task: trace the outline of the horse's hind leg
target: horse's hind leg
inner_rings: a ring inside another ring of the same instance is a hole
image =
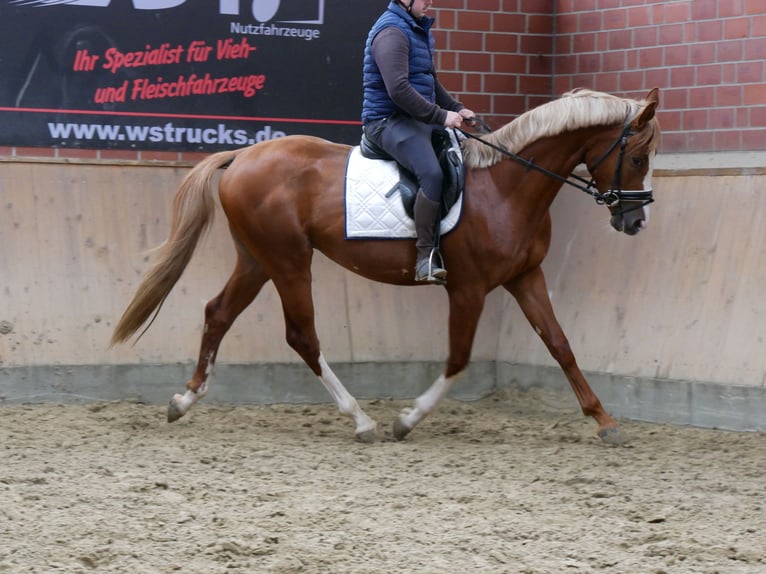
[[[315,328],[314,309],[311,288],[310,253],[299,270],[293,269],[274,275],[274,282],[282,301],[285,322],[287,342],[304,360],[332,396],[340,412],[354,419],[356,439],[362,442],[373,442],[376,438],[376,424],[361,408],[356,400],[347,390],[329,366],[320,349],[318,337]]]
[[[191,406],[207,393],[209,386],[209,381],[220,343],[238,315],[251,303],[269,278],[255,259],[239,249],[237,262],[234,270],[223,290],[215,298],[208,302],[205,308],[205,322],[197,366],[192,378],[187,382],[187,391],[182,395],[177,393],[171,400],[167,412],[168,421],[172,422],[183,416]]]
[[[544,276],[541,268],[537,268],[511,281],[504,286],[516,299],[526,317],[541,338],[551,354],[563,370],[577,398],[583,413],[594,418],[598,424],[598,435],[606,442],[612,444],[624,444],[628,439],[617,429],[617,422],[606,412],[597,396],[588,384],[579,367],[565,335],[555,316],[548,294]]]

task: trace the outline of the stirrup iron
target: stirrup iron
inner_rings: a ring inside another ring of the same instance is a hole
[[[446,284],[447,271],[435,262],[441,262],[441,256],[437,247],[431,249],[428,260],[423,260],[416,265],[415,278],[415,282],[426,282],[439,285]],[[423,274],[424,266],[427,273]]]

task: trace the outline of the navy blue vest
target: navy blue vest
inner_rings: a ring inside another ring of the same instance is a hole
[[[435,103],[435,82],[433,74],[433,60],[434,40],[430,30],[434,19],[424,16],[419,23],[398,4],[391,2],[386,10],[373,26],[369,33],[365,46],[363,68],[363,88],[364,100],[362,112],[362,122],[385,118],[397,111],[402,111],[390,98],[385,87],[380,71],[372,56],[371,46],[376,35],[385,28],[395,26],[402,30],[409,38],[409,80],[414,89],[429,102]]]

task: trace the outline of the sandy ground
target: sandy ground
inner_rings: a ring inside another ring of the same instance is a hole
[[[381,440],[371,446],[354,442],[352,424],[330,405],[212,406],[199,403],[181,422],[166,424],[164,407],[123,403],[88,405],[20,405],[0,407],[0,572],[213,573],[566,573],[570,572],[651,573],[766,573],[766,436],[622,421],[633,442],[630,448],[607,447],[594,436],[595,424],[579,415],[568,400],[548,394],[507,392],[473,403],[447,402],[403,442],[391,442],[389,427],[404,402],[381,400],[362,404],[381,426]]]

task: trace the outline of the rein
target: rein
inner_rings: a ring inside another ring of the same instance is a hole
[[[564,177],[535,163],[533,159],[527,159],[501,146],[489,142],[474,134],[467,132],[460,128],[455,128],[465,137],[474,139],[506,156],[529,169],[533,169],[564,184],[567,184],[593,197],[597,204],[615,208],[623,201],[641,202],[641,205],[621,210],[618,214],[623,214],[633,210],[641,208],[653,202],[652,190],[626,191],[621,190],[621,171],[628,137],[636,134],[630,128],[630,119],[626,118],[622,133],[609,147],[595,163],[592,167],[586,167],[591,175],[590,181],[573,173],[568,177]],[[595,187],[595,179],[591,174],[614,150],[619,145],[619,154],[611,188],[605,193],[599,192]],[[480,118],[475,117],[468,120],[479,125],[483,133],[491,133],[491,128]]]

